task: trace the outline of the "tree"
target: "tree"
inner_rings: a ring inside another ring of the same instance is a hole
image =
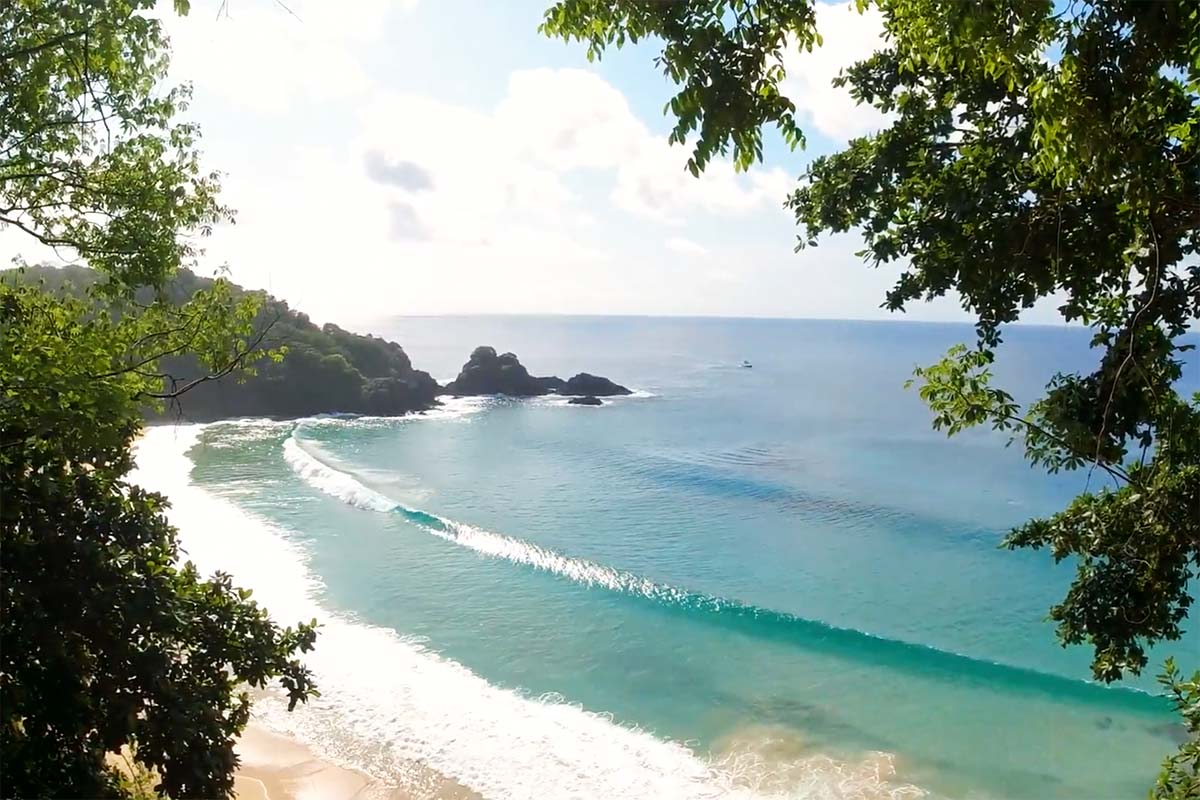
[[[225,574],[204,580],[189,563],[181,564],[177,532],[164,517],[167,499],[130,485],[131,444],[141,427],[144,404],[170,402],[191,387],[246,367],[261,354],[252,325],[260,301],[256,295],[236,296],[223,278],[179,306],[165,296],[169,280],[199,253],[195,238],[232,214],[217,202],[218,176],[201,171],[196,127],[174,121],[187,99],[186,89],[162,90],[168,50],[159,22],[148,16],[153,0],[13,0],[0,4],[0,228],[84,261],[100,275],[89,302],[54,295],[33,286],[0,280],[0,794],[7,796],[99,797],[124,793],[104,756],[127,746],[157,775],[159,795],[229,797],[236,760],[232,745],[249,717],[249,697],[241,687],[279,679],[294,705],[316,693],[309,673],[297,657],[315,642],[315,622],[283,630]],[[206,371],[182,384],[161,369],[163,358],[190,353]],[[175,0],[176,11],[187,12],[187,0]]]
[[[239,370],[233,383],[230,379],[192,383],[210,373],[191,353],[184,352],[159,359],[157,370],[173,377],[176,386],[193,385],[184,395],[171,398],[169,407],[144,409],[150,419],[177,418],[199,421],[251,416],[296,417],[332,412],[396,415],[429,409],[437,405],[438,384],[428,373],[414,369],[401,345],[378,337],[351,333],[329,323],[319,327],[281,300],[261,292],[253,328],[264,335],[258,346],[286,350],[286,358],[255,362],[253,374]],[[0,281],[38,286],[46,292],[96,303],[94,288],[102,278],[93,270],[78,266],[34,266],[0,272]],[[162,292],[173,305],[183,306],[200,292],[213,290],[214,281],[180,268]],[[249,291],[232,283],[227,286],[232,302],[242,298]],[[155,294],[145,289],[134,297],[149,302]],[[128,312],[138,315],[144,311],[135,304]]]
[[[1066,597],[1049,611],[1063,644],[1088,643],[1094,648],[1093,673],[1104,682],[1143,670],[1149,645],[1178,639],[1192,599],[1188,585],[1200,572],[1200,396],[1187,400],[1176,391],[1184,334],[1200,315],[1200,15],[1194,3],[1126,0],[1056,4],[1046,0],[879,0],[887,35],[873,56],[846,69],[835,83],[888,116],[880,132],[852,140],[841,152],[812,161],[788,203],[802,229],[797,248],[817,246],[821,234],[856,231],[866,242],[861,255],[870,266],[899,263],[900,275],[883,306],[900,312],[913,302],[953,294],[976,320],[977,340],[915,375],[937,426],[951,434],[981,423],[1010,432],[1031,462],[1050,470],[1086,469],[1091,488],[1058,514],[1026,523],[1006,537],[1005,547],[1048,548],[1056,560],[1074,559],[1078,571]],[[670,139],[692,144],[688,168],[695,175],[715,156],[728,155],[743,170],[762,157],[762,127],[775,124],[792,147],[803,142],[791,103],[781,92],[784,50],[821,44],[809,0],[688,0],[668,4],[626,0],[562,0],[545,14],[543,33],[587,43],[589,59],[601,57],[606,48],[650,38],[663,48],[654,63],[681,88],[666,107],[677,119]],[[990,367],[1006,326],[1042,298],[1060,298],[1063,318],[1092,327],[1099,362],[1091,374],[1057,374],[1042,397],[1024,408],[991,382]],[[1157,790],[1162,798],[1200,794],[1200,722],[1193,710],[1184,714],[1192,737],[1167,768]],[[1184,711],[1200,677],[1182,683],[1173,665],[1164,678]]]

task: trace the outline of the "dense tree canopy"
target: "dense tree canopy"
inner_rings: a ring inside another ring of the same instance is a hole
[[[142,426],[141,408],[181,397],[188,389],[242,368],[261,353],[253,326],[261,302],[257,296],[235,294],[223,278],[179,305],[164,295],[169,282],[197,253],[197,238],[231,213],[217,202],[217,176],[201,171],[194,127],[174,121],[187,92],[162,88],[168,50],[158,22],[148,16],[154,0],[9,0],[0,4],[0,231],[86,262],[100,276],[87,301],[54,296],[36,286],[0,280],[0,794],[7,797],[98,797],[124,792],[104,756],[127,745],[158,776],[158,793],[175,797],[224,797],[232,792],[233,742],[248,720],[249,700],[241,684],[260,686],[277,677],[296,704],[315,692],[299,654],[314,644],[314,623],[281,630],[256,603],[221,574],[206,580],[181,559],[177,535],[164,516],[167,500],[128,484],[132,441]],[[199,367],[194,379],[172,383],[163,359],[186,355]]]
[[[1051,471],[1080,468],[1094,475],[1088,491],[1052,518],[1031,521],[1007,537],[1007,547],[1047,547],[1056,559],[1073,559],[1078,573],[1065,599],[1050,611],[1062,642],[1091,644],[1095,677],[1109,682],[1146,667],[1148,645],[1179,639],[1200,565],[1200,400],[1177,393],[1184,333],[1200,316],[1200,6],[1180,0],[1051,3],[1047,0],[881,0],[886,36],[873,56],[846,69],[836,83],[887,115],[882,131],[850,141],[841,152],[812,160],[788,204],[802,229],[798,247],[816,246],[822,233],[854,232],[866,242],[862,255],[869,266],[897,265],[899,277],[883,304],[898,311],[917,301],[952,294],[977,321],[977,342],[953,349],[941,363],[918,371],[917,381],[938,426],[952,433],[981,423],[1012,432],[1032,462]],[[633,0],[563,0],[545,12],[544,32],[587,43],[590,58],[610,47],[649,38],[661,51],[655,63],[681,87],[667,107],[678,121],[671,140],[692,143],[691,172],[728,153],[740,169],[761,158],[763,126],[776,125],[790,144],[800,143],[792,104],[781,92],[784,50],[821,43],[809,0],[687,0],[667,4]],[[1093,373],[1055,375],[1042,398],[1023,408],[991,381],[990,366],[1006,325],[1043,298],[1058,302],[1063,318],[1092,327],[1098,362]],[[1173,667],[1168,680],[1194,736],[1166,769],[1157,791],[1166,798],[1200,794],[1200,720],[1193,709],[1200,676],[1182,682]]]
[[[255,294],[260,302],[253,324],[260,347],[286,352],[284,359],[258,361],[252,374],[241,371],[218,380],[200,382],[165,406],[147,405],[146,412],[153,418],[194,421],[257,416],[286,418],[333,412],[397,415],[434,407],[439,387],[428,373],[414,369],[406,352],[397,344],[375,336],[354,334],[331,323],[318,327],[304,314],[290,308],[286,302],[263,293],[251,293],[231,283],[228,288],[234,300]],[[97,271],[77,266],[31,267],[0,273],[0,279],[14,284],[33,285],[53,295],[95,303],[94,289],[102,277]],[[184,306],[198,293],[212,290],[215,282],[181,268],[162,289],[161,296],[175,306]],[[165,355],[159,363],[167,387],[186,385],[207,374],[193,354]],[[155,294],[145,288],[135,295],[135,302],[121,305],[122,312],[137,315]]]

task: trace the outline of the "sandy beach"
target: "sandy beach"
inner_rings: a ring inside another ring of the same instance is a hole
[[[362,772],[340,766],[322,758],[302,743],[251,722],[236,746],[242,762],[235,779],[236,797],[241,800],[472,800],[479,795],[430,770],[420,770],[404,785],[389,785]]]

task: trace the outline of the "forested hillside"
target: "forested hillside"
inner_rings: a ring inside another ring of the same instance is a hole
[[[409,358],[400,345],[375,336],[354,334],[329,323],[319,328],[304,314],[267,295],[256,320],[256,330],[264,333],[258,346],[268,349],[286,348],[286,357],[277,362],[265,358],[254,363],[254,375],[234,372],[219,379],[199,383],[161,411],[152,411],[150,415],[199,421],[242,416],[296,417],[320,413],[341,412],[396,415],[434,407],[439,388],[428,373],[413,369]],[[41,284],[47,292],[85,297],[98,278],[97,273],[81,266],[28,268],[2,272],[3,280]],[[214,282],[182,269],[165,289],[171,301],[181,304]],[[193,357],[166,357],[161,368],[181,385],[205,374]]]

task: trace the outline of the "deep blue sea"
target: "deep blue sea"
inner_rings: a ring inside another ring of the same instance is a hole
[[[877,322],[646,318],[474,317],[395,319],[371,331],[402,343],[417,367],[450,380],[477,344],[516,352],[534,374],[602,373],[638,391],[598,408],[568,406],[561,398],[460,400],[410,419],[324,418],[295,422],[247,421],[151,431],[142,447],[140,480],[170,496],[186,547],[202,567],[231,570],[283,622],[317,616],[324,630],[311,660],[324,695],[309,708],[288,716],[269,692],[258,705],[263,722],[304,738],[327,754],[389,778],[431,768],[488,797],[1073,798],[1141,798],[1180,733],[1149,675],[1117,688],[1091,684],[1087,648],[1060,648],[1045,613],[1063,594],[1074,569],[1039,552],[1008,552],[996,546],[1009,527],[1060,508],[1079,491],[1104,488],[1106,477],[1086,471],[1050,476],[1029,467],[1003,434],[981,429],[950,439],[930,429],[930,416],[905,378],[974,332],[966,325]],[[1016,326],[1008,331],[996,379],[1020,399],[1033,397],[1054,372],[1092,368],[1086,330]],[[1191,634],[1154,654],[1196,662],[1200,638]],[[1200,389],[1200,373],[1191,365],[1184,388]]]

